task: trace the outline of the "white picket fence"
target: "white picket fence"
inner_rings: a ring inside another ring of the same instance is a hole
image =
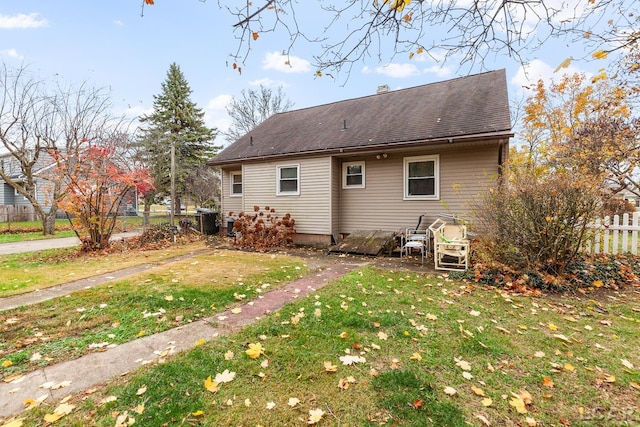
[[[603,253],[606,254],[629,253],[636,255],[638,254],[638,236],[640,229],[640,212],[635,212],[630,215],[626,212],[621,218],[618,214],[612,217],[607,216],[602,219],[597,219],[594,224],[590,225],[591,236],[584,246],[584,250],[591,253],[599,254]]]

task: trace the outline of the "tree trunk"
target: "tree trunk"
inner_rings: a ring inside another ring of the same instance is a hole
[[[55,224],[57,213],[57,207],[52,206],[48,212],[40,211],[38,212],[41,218],[42,223],[43,227],[43,235],[55,235]]]

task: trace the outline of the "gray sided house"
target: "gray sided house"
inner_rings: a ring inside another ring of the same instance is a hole
[[[7,220],[6,216],[9,215],[8,207],[11,207],[11,213],[16,220],[33,220],[37,219],[35,213],[31,207],[31,202],[0,177],[0,213],[0,220]],[[46,204],[46,191],[47,181],[37,175],[51,167],[53,160],[47,155],[42,155],[34,167],[36,199],[42,204]],[[0,154],[0,168],[15,181],[22,182],[24,178],[18,162],[12,155],[8,154]]]
[[[222,211],[225,216],[230,212],[253,211],[254,206],[275,208],[279,217],[289,212],[296,222],[297,242],[329,244],[356,230],[379,230],[398,231],[416,224],[420,214],[435,218],[442,213],[470,216],[471,204],[499,174],[501,165],[507,158],[511,128],[505,70],[499,70],[396,91],[379,90],[377,94],[273,115],[249,133],[233,143],[209,161],[209,165],[222,169]]]

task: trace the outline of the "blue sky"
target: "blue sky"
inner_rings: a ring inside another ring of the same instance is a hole
[[[411,60],[405,55],[398,55],[389,64],[372,57],[365,63],[356,63],[347,82],[342,78],[316,77],[311,62],[314,51],[309,45],[299,44],[292,52],[287,66],[281,52],[289,44],[283,33],[264,34],[255,42],[241,74],[232,69],[229,53],[234,51],[237,45],[232,29],[234,18],[219,8],[217,1],[181,0],[157,0],[155,5],[146,7],[141,18],[141,0],[3,0],[0,6],[0,60],[10,67],[26,66],[44,79],[56,75],[75,85],[87,82],[92,86],[110,88],[115,114],[137,115],[150,112],[154,95],[159,94],[170,63],[175,62],[180,66],[193,91],[192,100],[205,111],[207,125],[225,130],[229,123],[225,108],[232,96],[240,97],[241,90],[255,88],[262,84],[275,87],[283,85],[283,91],[294,103],[296,109],[375,93],[377,87],[386,84],[392,89],[410,87],[482,71],[479,67],[470,70],[455,63],[455,58],[444,65],[418,55]],[[542,78],[549,79],[554,70],[567,56],[580,57],[585,53],[560,42],[548,42],[528,65],[528,77],[516,60],[505,55],[497,55],[484,65],[486,69],[506,68],[511,99],[522,98],[522,86]],[[575,62],[562,72],[584,71],[592,74],[602,63]],[[317,8],[317,2],[299,2],[299,11],[308,19]]]

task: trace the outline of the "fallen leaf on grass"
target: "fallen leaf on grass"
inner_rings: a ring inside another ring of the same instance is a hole
[[[204,382],[204,387],[209,391],[215,394],[218,390],[218,383],[212,380],[211,376],[209,376]]]
[[[293,407],[297,406],[300,402],[300,401],[298,398],[292,397],[288,399],[288,406]]]
[[[324,363],[324,367],[326,372],[336,372],[337,370],[337,365],[333,365],[332,362],[329,361],[325,361]]]
[[[514,396],[509,403],[515,408],[517,412],[523,414],[528,412],[526,408],[526,406],[523,400],[518,396]]]
[[[537,423],[535,419],[531,417],[526,417],[525,421],[526,421],[528,427],[536,427],[537,425]]]
[[[213,381],[219,384],[230,382],[234,379],[236,374],[235,372],[231,372],[227,369],[226,369],[221,373],[217,373]]]
[[[138,414],[142,414],[144,412],[145,408],[145,407],[144,403],[137,405],[134,409],[134,411]]]
[[[19,419],[15,419],[7,420],[3,425],[2,423],[2,427],[22,427],[23,425],[23,418],[17,418]]]
[[[276,406],[275,402],[269,402],[266,404],[266,408],[267,410],[271,410]]]
[[[367,360],[363,357],[355,355],[345,355],[338,358],[342,361],[343,365],[350,365],[358,363],[363,363]]]
[[[491,398],[485,397],[487,398],[483,398],[481,402],[484,407],[488,407],[492,405],[492,403],[493,403]]]
[[[483,415],[479,414],[474,414],[474,416],[480,420],[486,426],[491,426],[491,424],[489,420]]]
[[[456,364],[456,366],[460,367],[462,370],[467,371],[471,370],[471,366],[470,366],[469,362],[468,362],[464,360],[455,358]]]
[[[136,396],[141,396],[143,394],[147,391],[147,387],[148,386],[144,385],[138,389],[136,393],[138,395]]]
[[[104,398],[98,403],[98,406],[101,406],[107,403],[115,401],[118,399],[117,396],[112,395]]]
[[[242,312],[242,308],[240,307],[236,307],[231,310],[232,315],[233,314],[238,314]]]
[[[415,352],[414,352],[410,358],[410,360],[422,361],[422,357],[419,353]]]
[[[384,341],[388,339],[388,335],[385,333],[381,331],[379,332],[378,333],[378,337],[379,339]]]
[[[553,336],[558,339],[566,343],[571,343],[571,340],[564,335],[562,334],[554,334]]]
[[[444,388],[445,395],[446,394],[452,396],[456,394],[457,392],[457,390],[452,387],[448,386]]]
[[[318,408],[317,409],[309,410],[309,415],[308,424],[315,424],[322,420],[324,413],[323,409]]]
[[[66,403],[62,403],[56,408],[52,414],[46,414],[44,417],[44,421],[48,423],[53,423],[72,412],[76,405],[71,405]]]
[[[633,370],[634,366],[632,363],[625,359],[621,359],[622,364],[626,367]]]
[[[471,388],[474,393],[478,396],[482,396],[483,397],[485,396],[485,392],[480,388],[474,385],[472,385]]]
[[[543,385],[546,387],[552,388],[554,387],[554,383],[551,379],[550,377],[546,376],[543,379]]]
[[[48,397],[47,393],[34,400],[29,398],[23,401],[23,405],[26,406],[25,411],[26,411],[39,406],[42,402],[43,403]]]
[[[255,359],[259,357],[264,351],[264,349],[260,343],[251,343],[247,346],[249,347],[245,352],[251,359]]]
[[[5,368],[11,367],[13,364],[14,363],[10,360],[6,360],[2,362],[2,367]]]

